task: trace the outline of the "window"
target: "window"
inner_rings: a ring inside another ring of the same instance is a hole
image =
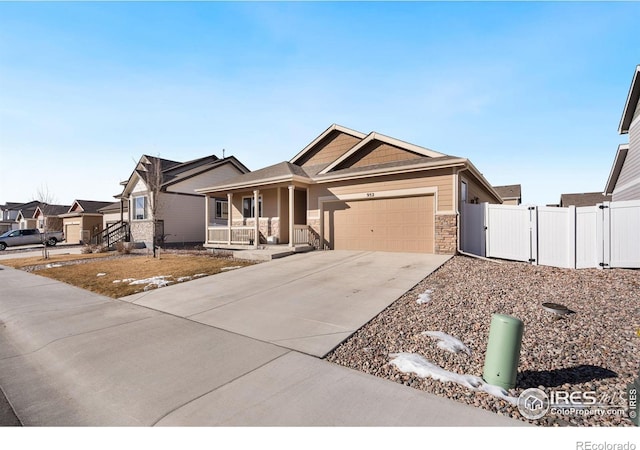
[[[226,201],[216,200],[215,203],[215,218],[218,219],[228,219],[228,202]]]
[[[461,200],[463,204],[466,203],[467,203],[468,197],[467,199],[468,194],[468,190],[467,183],[464,181],[462,181],[461,184]]]
[[[133,197],[133,220],[143,220],[147,219],[147,197],[145,196]]]
[[[243,218],[255,218],[254,211],[255,213],[254,196],[250,197],[243,197]],[[262,195],[260,196],[258,201],[259,215],[261,218],[263,215]]]

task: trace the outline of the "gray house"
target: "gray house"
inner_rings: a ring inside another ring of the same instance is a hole
[[[635,69],[631,85],[625,105],[619,127],[619,134],[629,134],[629,143],[620,145],[617,150],[615,159],[603,194],[611,194],[613,201],[632,200],[640,200],[640,64]]]

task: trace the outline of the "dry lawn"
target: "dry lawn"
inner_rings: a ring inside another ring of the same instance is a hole
[[[41,255],[35,256],[4,260],[0,261],[1,265],[12,267],[18,269],[23,269],[29,267],[51,264],[57,264],[72,261],[77,261],[108,257],[116,255],[114,251],[109,253],[81,254],[49,255],[51,256],[47,259],[43,259]]]
[[[210,256],[176,255],[163,255],[161,259],[157,259],[147,256],[134,256],[130,255],[106,260],[99,260],[52,268],[46,268],[36,271],[37,274],[51,278],[110,297],[117,298],[137,293],[143,291],[148,284],[131,285],[129,281],[121,280],[133,279],[138,280],[162,276],[171,284],[203,276],[217,274],[225,268],[242,267],[253,264],[249,262]]]

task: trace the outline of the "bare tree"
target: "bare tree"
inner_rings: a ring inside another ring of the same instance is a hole
[[[35,194],[32,196],[32,200],[38,201],[43,204],[55,204],[57,201],[57,199],[53,193],[49,189],[48,184],[41,184],[37,189]]]
[[[161,210],[160,199],[160,195],[164,181],[164,175],[162,170],[160,157],[157,158],[149,159],[151,164],[147,167],[146,178],[145,180],[149,195],[149,212],[152,218],[153,240],[153,257],[159,257],[157,250],[159,242],[156,242],[158,233],[158,221],[157,217]]]

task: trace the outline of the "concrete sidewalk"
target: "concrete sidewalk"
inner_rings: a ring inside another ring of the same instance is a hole
[[[45,278],[0,266],[0,385],[23,425],[55,426],[244,425],[336,425],[509,426],[523,423],[348,369],[274,345],[137,305],[110,299]]]

